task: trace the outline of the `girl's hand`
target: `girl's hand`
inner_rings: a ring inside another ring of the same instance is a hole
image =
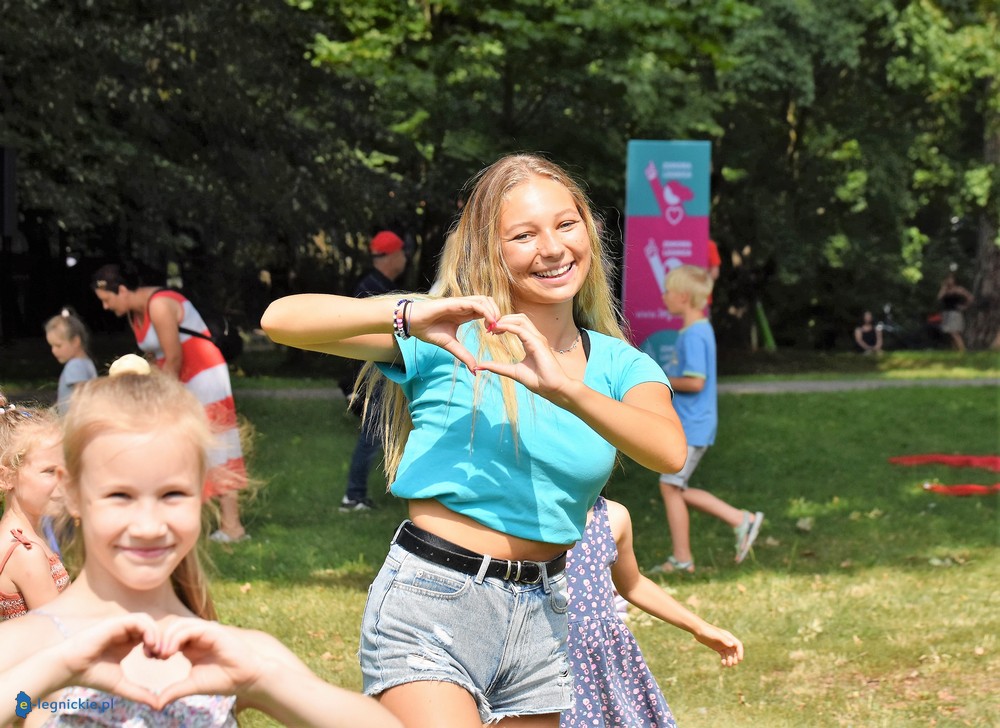
[[[411,335],[446,350],[471,370],[475,370],[477,366],[476,359],[457,338],[458,327],[467,322],[483,318],[488,328],[498,320],[500,313],[496,303],[490,296],[469,296],[449,298],[416,300],[410,305],[409,320],[409,331]]]
[[[722,667],[733,667],[743,660],[744,650],[742,642],[729,632],[708,624],[704,630],[695,634],[696,640],[720,654]]]
[[[525,351],[525,358],[517,363],[486,361],[479,363],[478,369],[492,372],[515,380],[526,386],[529,390],[549,399],[564,388],[570,379],[559,363],[546,340],[525,314],[511,314],[499,318],[490,331],[494,334],[509,333],[518,337]]]
[[[148,614],[132,613],[103,620],[96,625],[73,636],[51,649],[60,656],[69,676],[65,684],[78,684],[155,706],[158,698],[147,689],[130,681],[121,669],[121,661],[139,644],[144,644],[148,655],[156,645],[158,630],[156,623]]]
[[[163,632],[153,656],[165,660],[180,651],[192,665],[187,677],[167,687],[157,697],[158,709],[179,698],[197,694],[241,694],[250,690],[264,672],[264,666],[260,658],[239,630],[214,622],[196,618],[175,619]]]

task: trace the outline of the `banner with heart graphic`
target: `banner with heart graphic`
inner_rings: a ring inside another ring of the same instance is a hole
[[[676,141],[630,140],[627,154],[626,209],[622,300],[624,314],[629,323],[634,344],[648,353],[663,366],[670,361],[673,345],[683,321],[667,312],[663,302],[664,278],[673,268],[687,264],[708,266],[711,145],[706,141]]]

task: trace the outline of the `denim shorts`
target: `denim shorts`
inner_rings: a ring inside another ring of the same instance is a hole
[[[572,678],[566,647],[568,597],[565,571],[550,579],[546,573],[539,584],[521,584],[490,577],[482,579],[430,562],[393,543],[380,572],[370,587],[362,625],[359,654],[365,694],[376,695],[398,685],[420,681],[443,681],[461,686],[475,698],[482,723],[496,722],[508,716],[560,713],[573,705]]]
[[[660,483],[672,485],[683,490],[688,489],[688,481],[696,469],[702,458],[707,451],[708,446],[694,446],[688,445],[687,452],[687,456],[684,467],[677,474],[661,474],[659,479]]]

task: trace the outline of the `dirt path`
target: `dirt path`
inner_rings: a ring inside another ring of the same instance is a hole
[[[719,382],[719,394],[760,394],[830,392],[912,387],[1000,387],[1000,379],[992,378],[976,379],[922,378],[893,380],[883,379],[790,380],[780,380],[756,382]],[[327,400],[342,399],[343,395],[337,387],[325,388],[282,389],[278,390],[254,389],[239,389],[235,391],[235,398],[323,399]]]
[[[761,394],[831,392],[913,387],[987,387],[1000,388],[1000,378],[961,379],[943,378],[896,379],[860,379],[809,380],[779,380],[752,382],[720,382],[718,389],[720,394]],[[314,387],[310,388],[292,388],[270,389],[238,388],[233,392],[236,399],[276,398],[297,400],[306,399],[333,400],[344,399],[341,390],[336,387]],[[13,391],[7,394],[12,401],[49,403],[54,403],[55,389],[40,391]]]

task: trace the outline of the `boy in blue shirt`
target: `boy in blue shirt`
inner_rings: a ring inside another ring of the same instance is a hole
[[[753,513],[736,508],[707,491],[688,487],[688,481],[710,445],[714,443],[717,426],[717,396],[716,345],[714,331],[704,311],[713,283],[707,271],[697,266],[687,265],[673,269],[666,277],[665,306],[671,314],[684,316],[684,325],[676,342],[673,358],[666,371],[675,394],[673,403],[687,437],[688,453],[684,468],[676,474],[660,474],[660,484],[673,546],[673,553],[666,562],[651,569],[651,573],[695,572],[690,545],[689,522],[689,507],[705,512],[729,524],[734,530],[736,538],[736,564],[743,561],[757,537],[764,517],[762,512]]]

